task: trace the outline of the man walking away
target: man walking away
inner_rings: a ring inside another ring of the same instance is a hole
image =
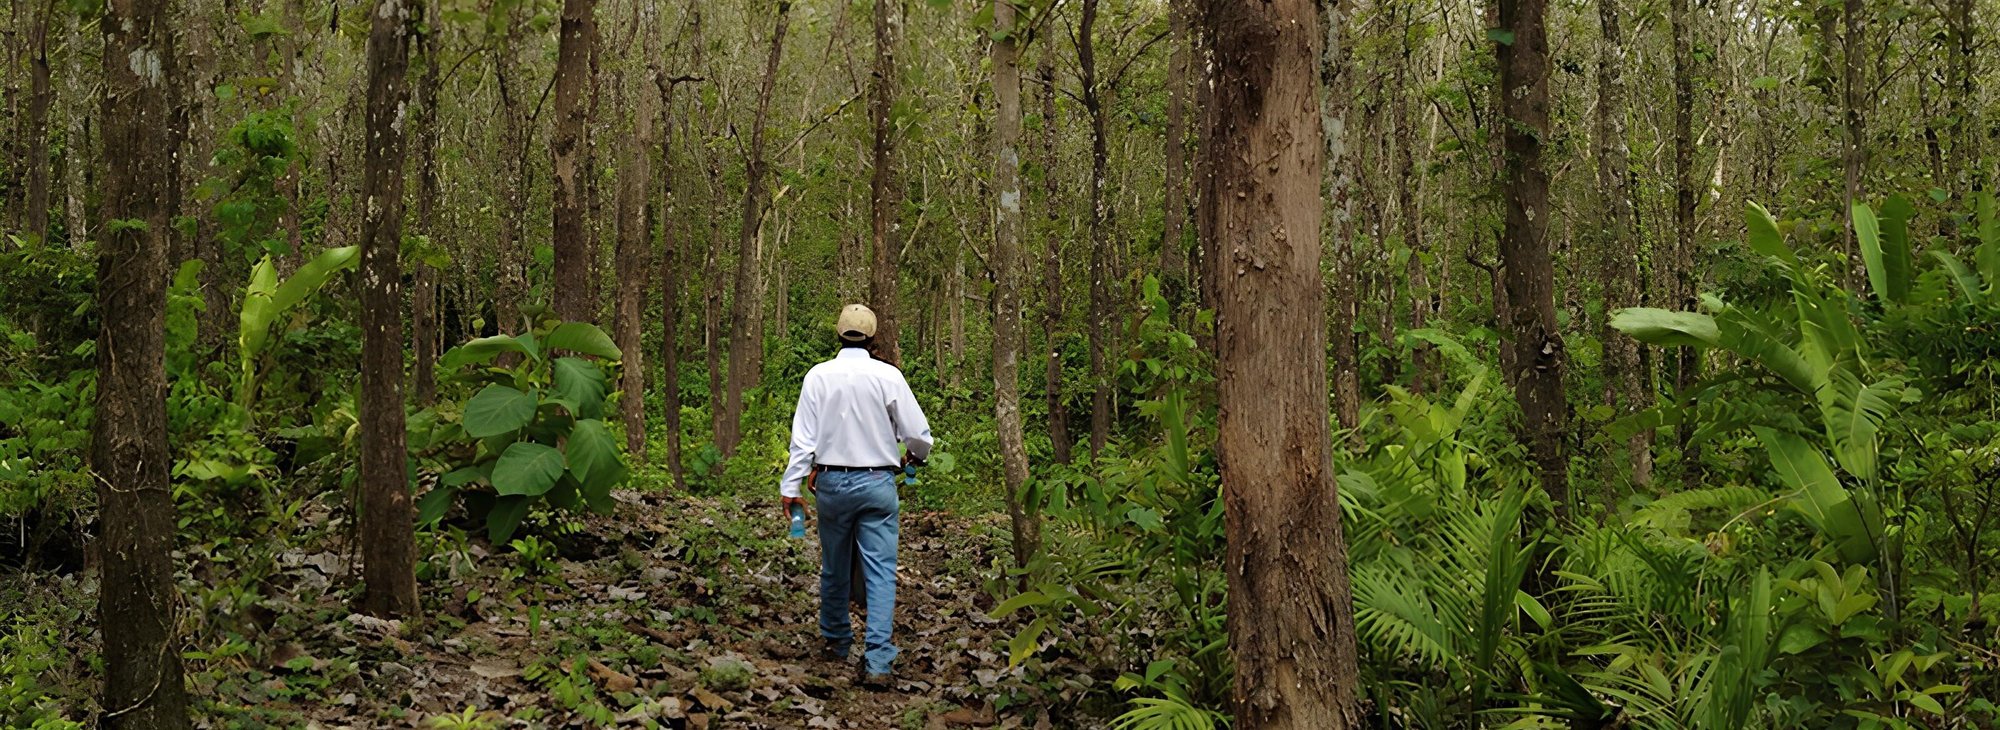
[[[840,348],[836,358],[816,365],[805,377],[793,420],[789,462],[781,482],[781,509],[804,508],[801,487],[813,489],[820,511],[818,530],[822,553],[819,621],[825,657],[842,662],[849,657],[854,639],[848,606],[857,578],[865,595],[866,617],[864,684],[887,688],[898,649],[892,643],[900,506],[894,475],[904,463],[924,463],[933,444],[929,424],[899,368],[871,357],[868,351],[876,331],[876,317],[868,307],[856,303],[843,308],[836,325]]]

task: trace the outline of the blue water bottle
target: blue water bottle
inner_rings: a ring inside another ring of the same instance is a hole
[[[790,536],[794,538],[803,538],[806,536],[804,507],[800,504],[793,504],[790,508],[791,523],[790,530]]]

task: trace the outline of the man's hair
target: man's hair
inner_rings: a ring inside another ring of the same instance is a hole
[[[838,348],[861,348],[869,350],[872,353],[875,347],[875,338],[872,336],[859,340],[852,340],[836,335],[836,340],[838,344]]]

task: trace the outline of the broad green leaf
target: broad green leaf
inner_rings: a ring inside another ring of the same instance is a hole
[[[533,442],[516,442],[499,457],[492,476],[496,491],[502,495],[539,496],[552,489],[565,470],[564,455],[555,448]]]
[[[301,267],[275,289],[272,295],[272,303],[281,312],[299,303],[319,289],[337,273],[355,267],[358,263],[359,246],[347,246],[324,251],[312,260]]]
[[[997,606],[990,612],[989,617],[996,619],[1002,619],[1026,607],[1045,605],[1051,602],[1045,594],[1031,590],[1011,597]]]
[[[415,524],[419,526],[428,525],[440,520],[452,503],[457,492],[455,488],[441,486],[433,489],[417,502],[418,512]]]
[[[471,466],[463,467],[443,475],[440,479],[440,485],[444,487],[456,488],[469,484],[484,482],[490,483],[495,462],[487,461]]]
[[[1716,318],[1722,347],[1749,358],[1763,366],[1802,394],[1814,394],[1818,380],[1803,355],[1784,342],[1776,325],[1748,311],[1731,309]]]
[[[452,373],[467,365],[474,364],[484,364],[490,362],[502,352],[515,352],[531,354],[529,347],[516,337],[503,335],[476,339],[454,348],[447,352],[438,362],[438,371],[442,373]]]
[[[1981,192],[1975,200],[1975,217],[1980,241],[1975,250],[1974,261],[1984,281],[1989,285],[2000,283],[2000,210],[1996,210],[1995,196],[1990,192]]]
[[[1703,314],[1687,312],[1676,312],[1655,308],[1628,308],[1615,311],[1610,323],[1614,328],[1643,342],[1663,346],[1677,346],[1715,347],[1720,344],[1720,334],[1714,318]]]
[[[511,433],[528,425],[535,419],[536,401],[534,397],[508,386],[494,384],[487,386],[466,403],[462,419],[466,434],[474,438],[484,438]]]
[[[1886,201],[1880,216],[1865,203],[1855,203],[1851,209],[1851,216],[1872,290],[1878,300],[1887,303],[1899,303],[1907,300],[1911,273],[1911,257],[1908,238],[1908,219],[1915,211],[1907,200],[1898,196]]]
[[[532,501],[526,496],[510,495],[500,497],[488,513],[487,518],[488,537],[490,542],[496,545],[506,544],[520,523],[525,518]]]
[[[1874,558],[1876,550],[1869,528],[1851,494],[1839,481],[1820,452],[1796,435],[1760,426],[1752,428],[1768,452],[1773,468],[1786,486],[1798,493],[1791,504],[1816,528],[1839,547],[1843,557],[1856,562],[1864,562]]]
[[[555,389],[559,398],[576,405],[574,415],[581,419],[600,418],[604,416],[605,397],[608,390],[606,377],[598,367],[589,361],[574,357],[563,357],[553,363]]]
[[[950,453],[940,452],[930,453],[927,463],[937,474],[950,474],[956,469],[956,457]]]
[[[1822,418],[1837,461],[1846,472],[1865,481],[1875,479],[1877,470],[1878,434],[1881,424],[1891,415],[1902,398],[1904,386],[1900,379],[1887,378],[1865,386],[1847,369],[1838,369],[1819,393]]]
[[[590,419],[577,421],[564,447],[570,472],[575,476],[586,497],[595,494],[607,494],[609,490],[626,476],[626,468],[620,459],[619,447],[603,420]]]
[[[1767,209],[1754,202],[1748,202],[1745,206],[1744,215],[1747,231],[1747,242],[1753,251],[1765,256],[1776,258],[1788,266],[1795,266],[1798,262],[1796,255],[1785,243],[1774,219]]]
[[[559,325],[545,337],[542,343],[543,347],[552,350],[561,350],[613,360],[621,359],[622,354],[610,337],[595,325],[582,322],[567,322]]]

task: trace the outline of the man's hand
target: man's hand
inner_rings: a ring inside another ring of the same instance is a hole
[[[806,501],[803,497],[781,497],[781,512],[788,522],[791,517],[791,507],[795,504],[799,506],[802,511],[806,516],[810,517],[810,509]]]

